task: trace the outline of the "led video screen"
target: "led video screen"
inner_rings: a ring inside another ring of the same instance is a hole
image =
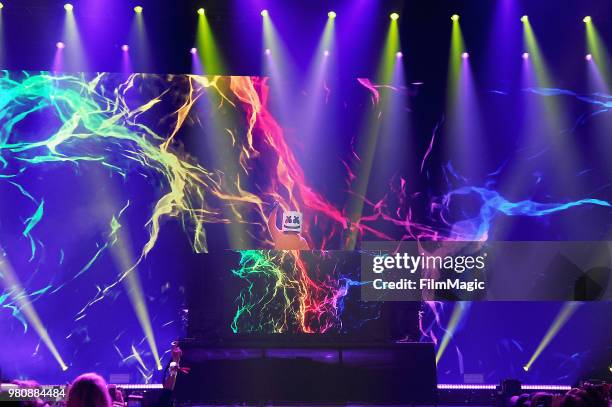
[[[226,332],[341,332],[380,315],[380,305],[357,305],[358,277],[335,269],[310,281],[298,254],[283,260],[272,250],[296,243],[304,251],[359,251],[364,241],[441,240],[606,240],[611,214],[609,139],[608,96],[548,88],[470,90],[460,111],[446,111],[445,102],[423,84],[381,85],[364,78],[345,78],[337,87],[317,86],[307,89],[284,88],[269,78],[147,74],[16,72],[4,71],[0,76],[0,247],[3,252],[0,334],[3,343],[20,342],[15,360],[32,361],[16,366],[1,360],[12,373],[62,378],[62,369],[96,367],[105,373],[128,372],[134,381],[150,379],[170,342],[186,333],[181,316],[189,273],[208,273],[203,256],[228,251],[236,263],[221,270],[236,290],[220,307],[233,318],[224,320]],[[438,304],[427,304],[420,331],[423,340],[440,340],[442,330],[437,320]],[[299,226],[300,233],[285,241],[281,230]],[[252,283],[260,285],[259,295],[248,290]],[[466,117],[481,117],[480,127]],[[478,113],[473,98],[480,98]]]

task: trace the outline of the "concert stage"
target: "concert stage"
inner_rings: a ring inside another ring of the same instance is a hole
[[[439,0],[0,0],[0,382],[26,388],[41,383],[115,383],[128,392],[165,386],[161,396],[181,404],[328,405],[496,404],[502,398],[538,387],[554,393],[575,386],[604,395],[612,378],[612,69],[612,0]],[[120,398],[113,386],[102,394]]]

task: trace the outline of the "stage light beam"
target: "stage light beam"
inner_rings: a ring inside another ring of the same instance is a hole
[[[192,67],[191,72],[194,74],[198,75],[202,75],[204,74],[197,48],[196,47],[192,47],[189,51],[189,52],[191,56]]]
[[[458,17],[452,20],[451,42],[450,46],[449,57],[448,84],[449,100],[456,100],[455,95],[456,97],[461,65],[461,59],[465,59],[467,57],[467,53],[465,50],[465,45]]]
[[[111,233],[112,242],[111,253],[116,264],[122,272],[121,280],[124,280],[125,287],[140,325],[153,356],[157,370],[162,370],[162,367],[145,298],[137,269],[135,265],[133,251],[129,240],[129,233],[123,230],[123,226],[113,217],[113,229]]]
[[[62,358],[35,308],[29,299],[27,293],[21,284],[17,276],[5,255],[0,247],[0,279],[5,287],[6,291],[13,299],[18,306],[19,311],[22,312],[29,323],[34,329],[40,338],[57,362],[62,370],[66,371],[68,367]]]
[[[551,162],[558,176],[555,182],[556,186],[570,195],[577,194],[578,184],[566,181],[572,179],[582,166],[576,153],[578,150],[573,139],[567,136],[565,130],[570,124],[566,122],[569,113],[565,111],[565,107],[558,98],[545,97],[538,101],[529,96],[526,100],[528,108],[524,110],[527,118],[525,122],[526,127],[524,131],[528,133],[530,138],[540,141],[541,136],[546,136],[546,141],[550,147],[550,154],[555,158]],[[541,49],[535,32],[529,20],[525,19],[522,24],[523,28],[523,50],[529,53],[529,58],[523,60],[522,85],[523,92],[531,93],[530,89],[543,88],[555,88],[555,82]],[[521,179],[526,176],[525,172],[517,167],[516,178]],[[521,183],[508,181],[512,188],[524,188],[524,186],[518,187]]]
[[[469,306],[468,303],[461,302],[457,302],[454,306],[449,322],[445,330],[445,333],[436,353],[436,364],[438,364],[455,333]]]
[[[152,65],[151,47],[147,28],[142,6],[135,6],[129,34],[129,37],[127,43],[131,44],[132,49],[132,60],[135,64],[134,68],[137,70],[144,71],[150,70]]]
[[[553,321],[551,325],[532,356],[523,369],[527,373],[533,364],[563,327],[571,317],[582,304],[579,302],[566,302],[563,306]]]
[[[129,52],[129,48],[128,44],[125,44],[121,46],[121,71],[122,73],[127,75],[133,72],[131,57]]]
[[[375,110],[375,115],[367,118],[365,129],[358,146],[358,155],[361,159],[361,166],[353,187],[355,194],[348,204],[347,214],[352,225],[357,225],[362,216],[365,201],[361,197],[366,196],[371,176],[381,125],[378,114],[385,111],[390,102],[389,93],[385,92],[385,96]],[[402,64],[397,55],[401,48],[398,21],[390,19],[384,47],[381,54],[375,79],[376,83],[388,85],[392,84],[396,67]],[[344,243],[345,250],[354,250],[356,245],[360,227],[350,227],[348,237]]]
[[[65,46],[66,45],[62,42],[57,42],[56,45],[56,49],[54,55],[53,63],[52,68],[52,72],[59,72],[63,70],[63,50]]]
[[[584,18],[585,25],[586,43],[587,54],[592,56],[587,60],[595,62],[598,66],[598,69],[601,74],[602,79],[606,86],[609,86],[611,82],[609,71],[610,71],[610,57],[604,41],[600,35],[596,27],[591,18],[588,16]]]
[[[527,16],[523,16],[521,20],[523,23],[523,31],[524,49],[527,49],[532,61],[536,76],[538,86],[545,87],[552,87],[552,80],[542,54],[535,35]]]
[[[65,42],[66,47],[65,64],[64,68],[73,71],[87,71],[88,69],[86,57],[77,20],[73,12],[72,13],[73,8],[71,2],[64,5],[65,10],[62,34],[62,41]]]
[[[461,173],[469,177],[482,173],[483,168],[479,159],[485,152],[480,148],[485,142],[482,127],[482,120],[470,62],[470,56],[466,49],[460,22],[453,20],[452,25],[448,64],[446,112],[447,116],[445,122],[446,134],[450,135],[445,142],[445,148],[453,161],[453,165]]]
[[[225,69],[225,63],[217,45],[214,35],[209,23],[206,13],[198,14],[198,20],[195,47],[199,52],[201,68],[205,74],[222,74]]]
[[[400,51],[400,42],[399,27],[397,19],[391,19],[386,38],[377,73],[377,80],[381,83],[390,83],[393,75],[393,71],[396,60],[397,52]]]

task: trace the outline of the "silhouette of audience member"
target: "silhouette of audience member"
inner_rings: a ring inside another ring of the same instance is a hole
[[[531,396],[531,400],[529,406],[532,407],[537,407],[535,406],[542,407],[548,407],[553,405],[553,401],[556,397],[552,394],[544,392],[537,392]]]
[[[608,384],[599,384],[585,383],[577,388],[573,388],[564,395],[554,395],[549,393],[539,392],[532,394],[524,394],[512,397],[510,404],[514,407],[612,407],[612,387]]]
[[[520,395],[511,397],[510,401],[510,405],[513,407],[530,407],[531,399],[531,394],[525,393]]]
[[[121,391],[117,386],[113,384],[109,384],[108,386],[108,390],[113,406],[117,407],[121,407],[125,406],[123,395]]]
[[[565,394],[561,402],[561,407],[609,407],[608,395],[603,393],[603,387],[594,385],[588,383],[579,388],[573,388]]]
[[[77,377],[72,383],[68,392],[67,407],[112,407],[112,403],[110,395],[108,391],[106,382],[102,377],[94,373],[87,373]]]

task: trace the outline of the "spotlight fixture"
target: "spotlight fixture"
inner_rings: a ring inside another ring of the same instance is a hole
[[[459,15],[457,14],[453,14],[451,17],[451,19],[453,22],[457,22],[459,19]]]
[[[398,59],[403,57],[403,53],[400,51],[399,50],[396,54],[396,58],[398,58]]]
[[[193,55],[195,55],[197,52],[197,48],[193,47],[190,49],[190,53]]]
[[[3,3],[0,2],[0,8],[1,10],[4,6]]]
[[[328,50],[325,50],[323,53],[324,56],[327,57],[328,57],[330,53],[329,52]]]
[[[585,60],[590,61],[591,61],[593,57],[592,58],[592,54],[588,54],[585,56]]]
[[[469,57],[469,53],[467,52],[463,52],[461,55],[461,56],[463,59],[467,59]]]
[[[129,45],[125,44],[121,46],[121,50],[124,52],[125,52],[129,51]]]
[[[529,58],[529,54],[528,52],[524,52],[522,55],[522,58],[526,60],[527,59]]]
[[[270,54],[271,56],[271,50],[268,48],[266,48],[264,52],[265,54],[269,56]]]
[[[586,23],[590,23],[592,20],[591,16],[586,16],[583,18],[583,22]]]
[[[68,12],[69,12],[73,11],[74,6],[70,3],[66,3],[64,6],[64,9]]]
[[[141,6],[135,6],[134,9],[134,11],[138,14],[142,13],[143,11],[143,7]]]
[[[265,9],[260,12],[262,13],[260,13],[262,17],[266,17],[270,14],[269,13],[267,9]]]
[[[59,49],[63,49],[65,48],[65,44],[62,42],[60,41],[56,43],[56,47]]]
[[[197,11],[198,15],[204,15],[205,13],[205,9],[203,8],[199,8]]]
[[[329,11],[328,14],[328,18],[333,19],[337,18],[336,17],[336,12],[332,11]]]
[[[399,14],[396,12],[394,12],[390,14],[390,19],[394,21],[399,19]]]
[[[521,22],[525,23],[529,21],[528,17],[527,15],[523,15],[520,20],[521,20]]]

